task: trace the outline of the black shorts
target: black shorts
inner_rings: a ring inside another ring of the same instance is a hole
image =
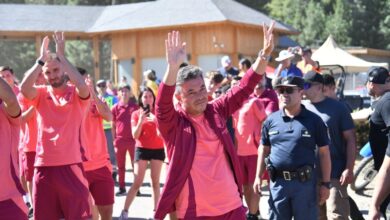
[[[135,154],[135,161],[144,160],[150,161],[151,160],[159,160],[164,161],[165,159],[165,154],[164,149],[148,149],[144,148],[136,147]]]

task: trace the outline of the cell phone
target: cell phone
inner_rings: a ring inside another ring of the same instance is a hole
[[[146,114],[150,113],[150,106],[148,105],[143,106],[142,108]]]

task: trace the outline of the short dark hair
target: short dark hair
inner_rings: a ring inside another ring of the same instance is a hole
[[[198,67],[193,65],[189,65],[179,69],[176,82],[176,91],[180,91],[181,86],[184,82],[201,77],[203,80],[203,71]]]
[[[3,71],[7,71],[7,70],[11,72],[13,74],[14,74],[13,69],[8,66],[0,66],[0,72]]]
[[[336,85],[334,77],[330,74],[323,74],[323,79],[325,87],[326,86],[334,86]]]
[[[242,59],[238,62],[243,66],[247,66],[245,67],[249,69],[251,66],[251,61],[250,63],[249,59],[245,58]]]
[[[154,93],[152,89],[148,87],[143,87],[140,92],[138,98],[138,105],[142,108],[146,107],[144,105],[143,107],[142,98],[143,94],[148,91],[149,93],[150,91],[153,97],[153,102],[152,106],[150,106],[152,110],[154,107],[156,98]]]

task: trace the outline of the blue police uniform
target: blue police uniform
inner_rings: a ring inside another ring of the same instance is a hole
[[[283,174],[287,171],[295,172],[298,169],[305,166],[311,166],[313,170],[309,179],[303,182],[298,178],[292,178],[288,175],[284,176],[279,176],[272,181],[270,185],[270,196],[269,200],[270,210],[270,219],[286,220],[294,218],[296,220],[313,220],[317,219],[318,212],[317,208],[316,171],[315,173],[316,153],[317,146],[320,147],[328,145],[329,141],[326,126],[319,116],[309,111],[301,104],[301,112],[296,116],[292,118],[286,116],[283,109],[276,112],[270,115],[263,124],[262,135],[262,144],[266,146],[270,146],[270,161],[277,172]]]

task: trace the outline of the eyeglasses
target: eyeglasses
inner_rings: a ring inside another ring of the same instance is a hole
[[[288,94],[293,94],[295,90],[295,88],[293,87],[280,87],[276,89],[278,90],[276,91],[280,94],[283,94],[285,92]]]

